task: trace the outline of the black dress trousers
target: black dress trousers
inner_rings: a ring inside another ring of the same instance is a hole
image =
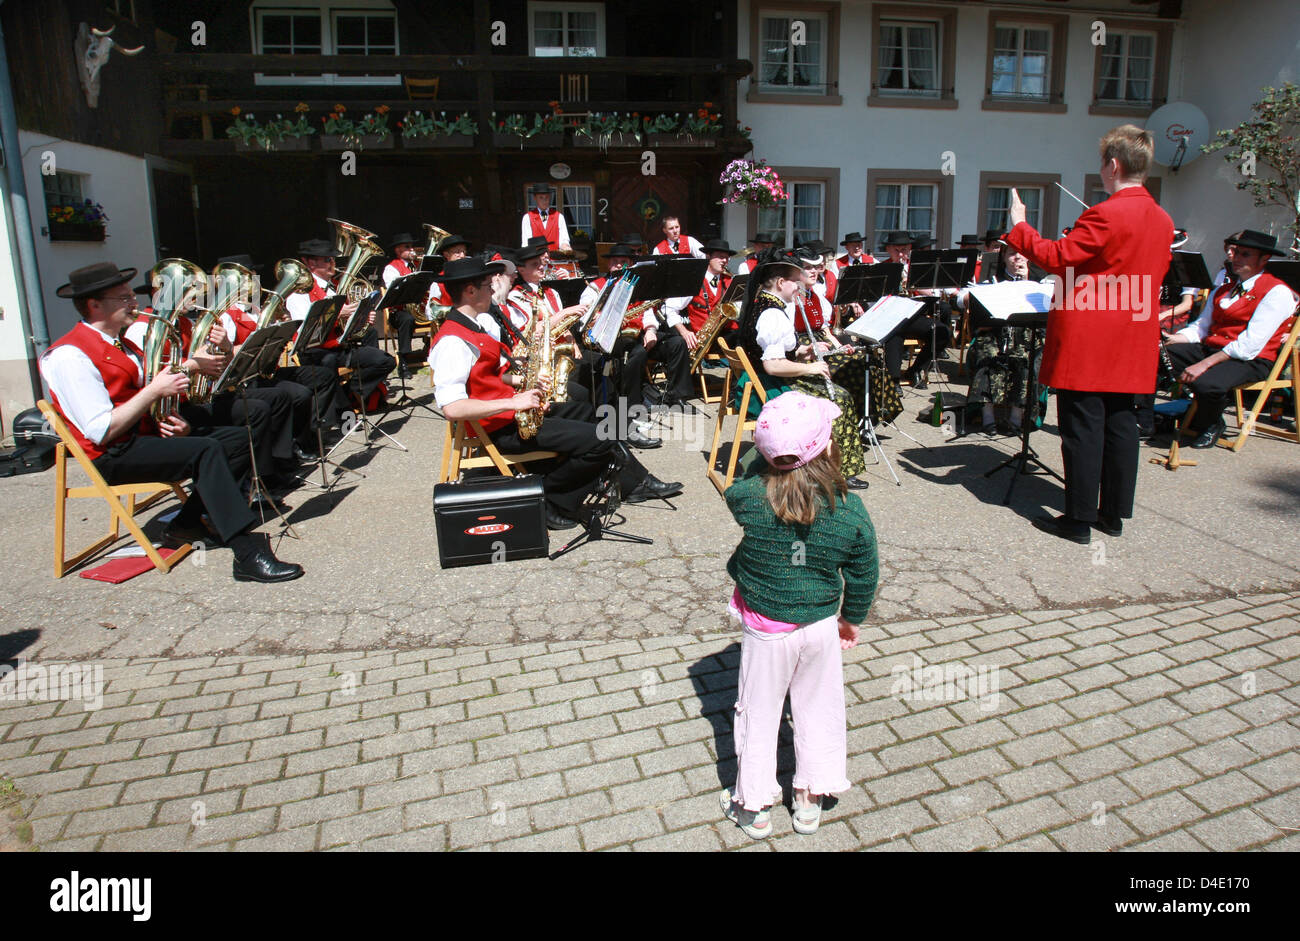
[[[1204,372],[1190,387],[1197,401],[1197,411],[1190,431],[1199,434],[1220,418],[1229,401],[1232,391],[1236,386],[1265,379],[1274,365],[1274,361],[1257,358],[1249,361],[1233,359],[1215,365]],[[1218,351],[1201,343],[1173,343],[1166,346],[1174,371],[1179,374],[1187,367],[1204,359]]]
[[[1076,520],[1095,522],[1099,512],[1113,519],[1132,518],[1138,466],[1139,446],[1137,422],[1133,407],[1133,393],[1104,393],[1057,390],[1058,421],[1065,472],[1065,515]]]

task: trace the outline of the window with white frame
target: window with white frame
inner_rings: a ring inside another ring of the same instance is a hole
[[[1097,97],[1099,102],[1150,106],[1153,102],[1156,35],[1152,33],[1110,31],[1107,36],[1101,59],[1101,72]]]
[[[295,55],[397,55],[400,51],[397,32],[397,12],[388,0],[344,0],[337,4],[307,4],[306,0],[256,0],[250,9],[255,51],[259,54]],[[268,75],[256,73],[255,82],[265,85],[394,85],[402,83],[399,75],[353,75],[319,74]]]
[[[85,199],[85,185],[88,175],[59,171],[52,174],[42,175],[45,203],[48,217],[51,210],[68,206],[82,206]]]
[[[991,94],[996,97],[1042,100],[1049,98],[1052,37],[1051,27],[1040,26],[998,25],[994,31],[993,72]]]
[[[569,224],[571,236],[580,230],[590,236],[594,231],[594,186],[585,184],[566,184],[561,187],[559,208],[563,211]]]
[[[538,56],[555,57],[597,57],[605,55],[604,4],[598,3],[530,2],[528,8],[530,54]]]
[[[874,208],[874,231],[878,244],[897,232],[912,235],[926,233],[934,240],[937,236],[938,185],[930,183],[881,183],[876,185],[876,204]]]
[[[827,94],[827,42],[829,18],[827,14],[778,12],[761,14],[759,30],[759,92]]]
[[[940,38],[940,24],[936,22],[882,20],[880,24],[880,44],[878,62],[877,87],[881,94],[901,94],[921,96],[939,96],[941,79],[939,62]]]
[[[757,230],[781,233],[786,246],[824,238],[826,184],[821,181],[786,181],[787,200],[778,206],[759,208]]]
[[[1011,186],[989,186],[987,193],[985,229],[1006,232],[1011,228],[1008,216],[1010,205]],[[1044,192],[1041,187],[1017,186],[1016,190],[1026,209],[1026,220],[1034,229],[1039,229]]]

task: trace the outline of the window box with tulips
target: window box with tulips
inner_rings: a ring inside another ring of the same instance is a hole
[[[356,121],[346,118],[346,107],[337,103],[329,115],[322,118],[323,128],[321,139],[322,151],[339,151],[373,149],[391,149],[395,146],[393,135],[387,124],[388,106],[382,105]]]
[[[477,121],[466,112],[450,119],[445,111],[435,115],[416,110],[408,112],[397,126],[401,133],[401,141],[403,149],[444,149],[474,147],[478,128]]]
[[[494,144],[501,149],[514,147],[536,149],[562,147],[564,142],[564,122],[556,113],[546,114],[534,114],[530,123],[525,115],[513,113],[499,119],[493,112],[494,125],[493,132]]]
[[[226,131],[227,136],[235,140],[235,149],[240,152],[263,151],[307,151],[310,147],[310,136],[316,132],[306,120],[307,105],[300,102],[295,108],[297,118],[290,120],[279,114],[265,124],[261,124],[253,114],[242,114],[239,107],[232,108],[231,113],[236,119]]]
[[[640,116],[635,113],[625,115],[615,112],[613,113],[596,113],[588,115],[585,120],[574,128],[573,145],[577,147],[599,147],[602,151],[619,147],[635,148],[640,146]]]

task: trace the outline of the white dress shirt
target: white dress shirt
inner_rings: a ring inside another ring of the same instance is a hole
[[[757,343],[762,350],[762,360],[787,358],[787,353],[798,346],[794,326],[793,314],[783,311],[779,308],[769,308],[760,315],[756,324]]]
[[[78,428],[85,438],[101,445],[109,428],[114,407],[100,371],[83,351],[75,346],[67,344],[45,351],[40,360],[40,371],[51,393],[58,401],[62,414]],[[108,345],[113,345],[116,338],[83,321],[84,326],[90,329]],[[127,356],[136,362],[138,379],[142,385],[144,379],[143,362],[135,354],[128,352]]]
[[[689,255],[698,258],[705,258],[702,245],[698,240],[688,235],[684,235],[679,237],[679,244],[681,239],[685,239],[689,249]],[[660,246],[664,241],[668,241],[671,248],[671,240],[665,239],[661,243],[657,244],[652,253],[656,255],[665,254],[683,254],[679,252],[674,253],[670,252],[661,251]]]
[[[1222,351],[1231,358],[1248,361],[1258,357],[1274,334],[1295,310],[1296,297],[1289,287],[1283,284],[1273,288],[1261,299],[1245,329],[1231,342],[1224,346]],[[1194,342],[1204,341],[1210,333],[1215,303],[1223,310],[1237,301],[1230,291],[1219,291],[1211,296],[1197,320],[1176,333],[1177,337]],[[1241,283],[1243,293],[1249,293],[1259,277],[1258,274]]]
[[[552,208],[548,212],[548,216],[542,218],[543,228],[550,214],[558,216],[557,237],[557,247],[570,243],[566,220],[562,212]],[[532,212],[526,212],[521,219],[521,247],[526,246],[529,240],[533,235],[530,217]]]
[[[284,302],[284,307],[292,320],[301,321],[305,319],[313,303],[307,292],[291,294]],[[313,273],[313,278],[317,286],[324,289],[327,297],[333,296],[337,293],[330,284],[319,276]]]

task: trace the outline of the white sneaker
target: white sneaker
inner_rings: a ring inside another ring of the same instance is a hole
[[[747,810],[732,800],[731,789],[724,789],[720,795],[720,803],[724,814],[726,818],[737,824],[743,832],[754,839],[762,839],[771,835],[772,831],[769,808],[765,808],[757,812]]]
[[[807,795],[810,803],[802,803],[797,792],[792,801],[792,823],[796,832],[807,835],[816,832],[820,823],[822,808],[822,795]]]

